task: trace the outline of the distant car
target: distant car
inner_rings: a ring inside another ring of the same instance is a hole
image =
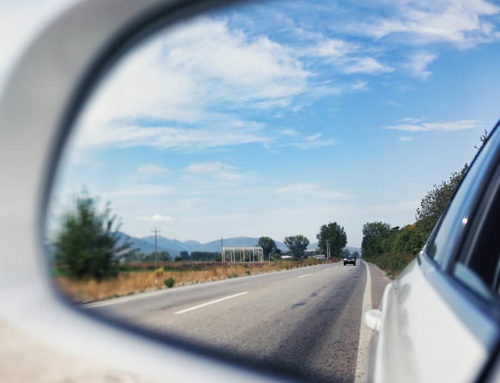
[[[356,257],[355,257],[352,255],[346,255],[343,260],[344,266],[348,264],[356,265]]]
[[[377,334],[369,375],[369,382],[500,382],[500,243],[499,228],[500,206],[500,133],[499,122],[472,164],[443,215],[436,225],[424,248],[400,275],[397,279],[387,285],[383,295],[380,310],[368,310],[363,321]]]

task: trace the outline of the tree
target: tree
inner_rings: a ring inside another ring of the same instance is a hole
[[[425,243],[427,236],[418,229],[417,228],[415,223],[411,225],[407,225],[398,231],[394,238],[392,246],[392,251],[399,254],[416,255],[422,248]]]
[[[161,251],[157,253],[157,259],[158,261],[167,262],[171,260],[171,257],[168,251]]]
[[[180,251],[180,252],[179,256],[181,260],[186,261],[190,259],[190,257],[188,251]]]
[[[357,259],[360,258],[360,255],[358,251],[354,251],[352,254],[353,257]]]
[[[276,251],[277,247],[274,240],[272,238],[263,236],[259,238],[257,245],[258,246],[262,247],[263,251],[264,259],[269,258],[270,261],[271,254]]]
[[[480,137],[480,142],[481,142],[480,146],[474,145],[474,148],[478,150],[478,152],[483,147],[486,142],[488,138],[489,134],[488,130],[485,129],[483,133]]]
[[[416,223],[417,227],[422,233],[424,237],[428,237],[433,228],[451,200],[457,187],[460,183],[468,168],[467,163],[460,172],[452,173],[448,181],[444,181],[439,185],[434,185],[434,189],[426,194],[420,203],[420,207],[417,209],[416,216],[417,221]]]
[[[328,254],[328,247],[330,248],[330,257],[341,257],[343,248],[347,245],[347,238],[345,233],[344,228],[335,222],[326,225],[322,225],[319,232],[316,236],[319,242],[318,244],[323,254]]]
[[[391,234],[391,228],[390,224],[381,222],[373,222],[364,224],[363,229],[362,249],[363,257],[366,258],[374,257],[378,255],[381,255],[384,251],[383,241]]]
[[[309,241],[305,236],[301,235],[297,235],[293,236],[285,237],[284,241],[285,245],[289,248],[294,257],[298,258],[299,257],[304,257],[304,253],[306,249],[309,244]]]
[[[98,281],[118,274],[118,262],[120,257],[125,255],[131,246],[126,242],[119,245],[120,238],[118,230],[120,225],[115,225],[116,216],[110,216],[111,211],[108,204],[103,212],[98,212],[95,200],[86,193],[77,198],[75,210],[69,212],[64,216],[61,229],[57,236],[55,243],[55,258],[57,267],[65,271],[69,277],[77,279],[93,278]]]

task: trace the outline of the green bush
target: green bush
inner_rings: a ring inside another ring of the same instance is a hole
[[[167,288],[171,288],[173,287],[175,283],[175,279],[171,277],[170,277],[166,279],[165,278],[164,283]]]
[[[93,278],[98,281],[108,278],[117,276],[119,269],[119,261],[120,255],[130,248],[128,243],[120,243],[119,224],[115,224],[116,217],[111,215],[111,211],[108,204],[104,211],[98,211],[96,200],[85,193],[76,199],[74,209],[67,212],[63,218],[60,230],[57,235],[54,245],[56,267],[69,277],[75,279]]]

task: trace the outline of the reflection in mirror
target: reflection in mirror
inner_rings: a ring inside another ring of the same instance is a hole
[[[481,118],[487,123],[494,118],[488,103],[499,91],[482,92],[482,97],[463,99],[456,95],[474,94],[475,80],[496,69],[496,59],[486,60],[476,70],[469,46],[487,51],[488,28],[445,30],[435,18],[448,16],[430,6],[417,12],[414,4],[347,5],[290,1],[239,5],[185,21],[158,34],[123,59],[98,88],[79,117],[60,164],[51,197],[46,236],[51,254],[51,271],[57,287],[79,307],[163,335],[172,336],[237,357],[246,362],[316,381],[352,381],[359,366],[361,308],[368,270],[360,260],[361,245],[376,237],[398,238],[394,245],[403,248],[397,267],[407,263],[424,243],[426,234],[413,224],[418,203],[428,189],[472,158]],[[448,81],[460,77],[463,66],[445,64],[460,55],[471,81]],[[384,282],[374,284],[374,307],[378,305]],[[470,10],[483,21],[484,11]]]

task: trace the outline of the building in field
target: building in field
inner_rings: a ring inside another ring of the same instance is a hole
[[[231,263],[240,262],[263,262],[264,260],[262,247],[222,247],[222,262],[233,262]]]

